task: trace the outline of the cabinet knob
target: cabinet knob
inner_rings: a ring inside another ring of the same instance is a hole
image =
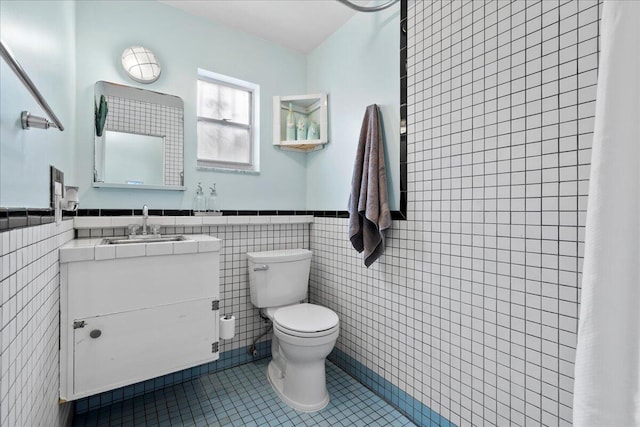
[[[102,332],[100,331],[102,330],[95,329],[90,332],[90,337],[95,339],[100,337]]]

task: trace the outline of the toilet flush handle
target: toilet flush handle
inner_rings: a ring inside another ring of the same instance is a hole
[[[254,271],[264,271],[269,269],[269,266],[267,265],[259,265],[261,266],[256,266],[254,267]]]

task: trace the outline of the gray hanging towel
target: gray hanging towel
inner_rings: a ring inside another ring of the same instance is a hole
[[[384,241],[386,230],[390,228],[392,223],[388,200],[387,186],[382,131],[378,108],[375,104],[367,107],[362,125],[353,173],[349,203],[349,238],[354,248],[359,252],[364,252],[364,264],[368,267],[380,257],[384,251]]]

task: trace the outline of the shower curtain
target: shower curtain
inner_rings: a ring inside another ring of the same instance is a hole
[[[601,25],[601,48],[586,228],[584,263],[575,373],[573,418],[575,426],[640,426],[640,24],[640,1],[604,1]]]

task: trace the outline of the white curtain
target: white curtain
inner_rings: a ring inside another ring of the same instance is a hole
[[[601,50],[586,229],[585,251],[575,373],[573,418],[575,426],[640,426],[640,1],[604,1],[601,25]]]

